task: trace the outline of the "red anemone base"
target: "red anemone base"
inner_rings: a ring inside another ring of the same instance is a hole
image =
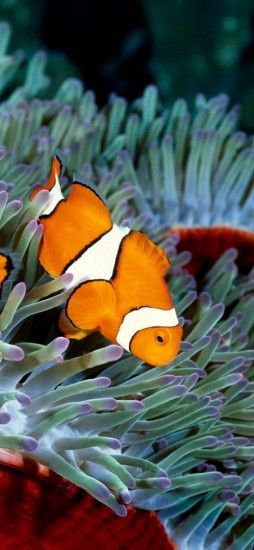
[[[243,229],[232,228],[228,226],[208,227],[197,227],[187,228],[179,226],[172,229],[169,233],[177,233],[180,237],[180,241],[177,247],[178,253],[184,250],[190,250],[193,256],[191,261],[186,267],[189,273],[198,278],[211,268],[216,260],[229,248],[236,248],[238,251],[238,257],[236,262],[243,274],[248,271],[254,266],[254,233]]]
[[[0,473],[0,548],[7,550],[35,550],[94,550],[98,548],[105,550],[149,550],[160,548],[160,550],[175,550],[174,545],[170,542],[164,529],[155,512],[151,512],[129,508],[127,517],[119,518],[108,508],[98,502],[79,488],[64,480],[59,476],[51,472],[47,474],[46,470],[40,474],[30,471],[37,468],[34,462],[30,464],[29,471],[16,469],[6,466],[1,466]]]

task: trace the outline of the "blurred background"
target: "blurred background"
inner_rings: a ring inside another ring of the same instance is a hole
[[[202,92],[208,97],[221,92],[228,93],[233,101],[242,105],[241,127],[246,130],[254,130],[254,0],[177,0],[173,2],[169,0],[39,0],[0,0],[0,19],[10,22],[13,29],[11,50],[22,48],[28,58],[37,50],[42,48],[48,51],[49,59],[47,72],[51,77],[51,95],[65,78],[73,75],[83,80],[85,88],[95,90],[99,105],[103,105],[112,91],[130,100],[139,96],[147,84],[154,83],[158,86],[162,101],[165,105],[182,96],[192,103],[196,94]]]

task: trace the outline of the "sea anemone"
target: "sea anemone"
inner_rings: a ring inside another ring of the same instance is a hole
[[[146,89],[142,98],[129,105],[123,98],[112,95],[104,108],[99,110],[96,104],[94,93],[89,91],[84,92],[81,82],[76,79],[69,79],[64,82],[53,99],[32,99],[44,90],[49,80],[44,74],[46,60],[44,52],[37,52],[29,63],[24,84],[2,102],[0,112],[0,130],[1,150],[0,177],[8,185],[12,184],[11,195],[26,196],[29,185],[46,179],[50,163],[50,156],[60,147],[67,159],[68,173],[71,179],[74,171],[95,182],[108,201],[117,222],[127,218],[138,226],[145,227],[152,232],[162,224],[168,227],[176,224],[209,226],[224,223],[253,229],[253,223],[253,138],[235,130],[239,114],[239,105],[227,111],[229,99],[224,93],[208,101],[201,93],[196,99],[194,113],[190,114],[186,102],[182,99],[177,100],[171,109],[163,109],[159,102],[156,87],[150,86]],[[0,28],[1,78],[1,92],[11,85],[11,81],[22,58],[19,52],[11,56],[6,54],[10,31],[7,23],[2,23]]]
[[[54,99],[30,99],[45,85],[43,53],[31,61],[25,84],[3,101],[0,107],[0,213],[0,246],[12,255],[14,267],[10,279],[4,283],[1,297],[0,446],[48,467],[85,490],[121,516],[126,515],[129,502],[139,509],[157,510],[170,535],[180,549],[213,550],[226,547],[250,550],[254,534],[252,522],[254,496],[253,439],[253,319],[254,294],[253,249],[248,266],[237,265],[237,250],[233,247],[213,258],[203,245],[199,274],[189,270],[191,252],[179,249],[177,232],[183,235],[186,227],[231,224],[250,230],[253,226],[252,139],[235,130],[238,108],[226,113],[228,99],[223,94],[207,102],[202,95],[197,98],[195,115],[191,116],[184,101],[179,99],[169,112],[159,105],[155,87],[149,86],[140,100],[128,106],[124,99],[112,96],[106,107],[99,112],[92,92],[83,92],[81,83],[73,79],[64,82]],[[115,222],[132,224],[135,229],[143,229],[167,251],[173,266],[167,279],[174,296],[175,307],[184,327],[184,337],[178,357],[163,369],[149,367],[98,336],[73,344],[56,334],[55,323],[58,308],[65,303],[68,293],[66,275],[52,281],[38,265],[38,250],[43,231],[37,221],[46,199],[43,190],[29,203],[28,196],[34,183],[47,180],[50,158],[58,147],[66,158],[67,176],[63,182],[66,192],[74,170],[94,182],[105,197]],[[7,86],[16,67],[14,57],[9,57],[2,83]],[[2,24],[0,49],[3,59],[9,30]],[[195,237],[190,247],[195,254]]]

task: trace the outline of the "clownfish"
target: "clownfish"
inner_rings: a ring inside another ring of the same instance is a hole
[[[14,266],[11,257],[3,252],[4,251],[0,251],[0,290],[1,290],[3,283],[8,279],[11,272],[14,268]]]
[[[97,330],[108,339],[118,344],[138,358],[154,366],[162,366],[171,361],[177,354],[179,350],[182,332],[164,276],[170,265],[164,251],[153,243],[144,233],[113,223],[108,208],[96,189],[82,181],[74,180],[68,197],[64,199],[59,182],[62,171],[62,162],[56,154],[52,161],[51,173],[47,184],[40,186],[31,193],[30,199],[43,189],[49,190],[49,200],[39,219],[44,228],[39,254],[40,265],[54,278],[66,273],[71,273],[73,278],[70,284],[71,293],[59,320],[59,328],[66,337],[79,339]]]

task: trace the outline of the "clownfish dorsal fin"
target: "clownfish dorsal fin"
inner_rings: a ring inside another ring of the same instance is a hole
[[[71,208],[77,211],[77,213],[82,211],[82,217],[84,221],[84,227],[89,230],[89,224],[96,226],[101,234],[110,230],[113,225],[110,213],[108,208],[102,197],[95,186],[89,182],[89,183],[76,176],[72,183],[72,188],[67,200]]]
[[[164,276],[164,275],[171,265],[164,251],[158,246],[148,238],[146,234],[140,231],[132,231],[130,234],[132,244],[136,249],[136,253],[142,257],[146,259],[147,263],[150,263],[152,269],[156,269],[158,271]]]

